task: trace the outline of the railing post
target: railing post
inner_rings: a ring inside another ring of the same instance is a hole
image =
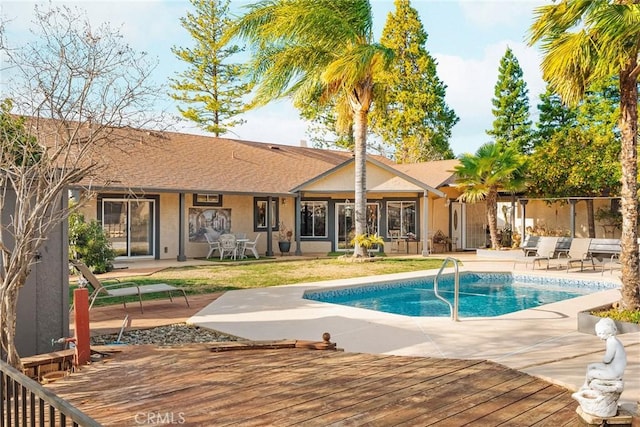
[[[458,321],[459,291],[459,271],[458,260],[451,257],[447,257],[444,261],[441,267],[436,275],[434,279],[434,295],[439,299],[444,302],[449,306],[451,314],[452,321]],[[454,268],[454,303],[453,305],[446,299],[439,294],[438,289],[438,279],[449,261],[453,262]]]

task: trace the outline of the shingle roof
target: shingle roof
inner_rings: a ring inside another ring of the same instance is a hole
[[[104,178],[111,178],[110,189],[115,187],[161,191],[178,191],[199,192],[214,191],[223,193],[284,194],[299,184],[350,159],[353,155],[349,152],[253,142],[188,134],[143,132],[144,138],[142,142],[126,148],[112,148],[102,152],[102,161],[106,166]]]
[[[439,188],[453,183],[454,177],[453,168],[459,164],[459,160],[455,159],[445,160],[408,164],[398,164],[394,165],[394,168],[434,188]]]
[[[111,128],[108,132],[108,139],[111,143],[98,146],[97,157],[92,159],[101,166],[99,179],[91,176],[91,184],[94,189],[109,189],[119,191],[191,192],[244,193],[271,195],[288,194],[294,189],[320,175],[352,160],[351,152],[255,142],[176,132],[160,132],[128,128]],[[373,155],[367,156],[433,188],[447,184],[452,176],[451,169],[457,164],[457,160],[398,165],[386,157]],[[51,130],[56,122],[46,120],[39,123],[51,133],[39,133],[49,140],[56,132]],[[80,133],[88,133],[86,129],[80,126]],[[88,181],[80,184],[88,185]]]

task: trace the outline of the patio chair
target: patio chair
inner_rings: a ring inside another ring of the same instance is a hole
[[[259,259],[259,255],[257,249],[257,243],[260,236],[259,232],[256,236],[255,240],[251,241],[245,242],[243,248],[243,255],[247,251],[251,251],[256,259]]]
[[[558,266],[566,266],[567,272],[569,271],[573,263],[580,263],[580,271],[584,271],[584,265],[585,261],[590,261],[594,270],[595,270],[595,264],[592,256],[589,250],[591,239],[589,238],[575,238],[571,240],[571,245],[567,253],[563,253],[561,252],[557,258],[548,263],[547,267],[548,269],[551,265]]]
[[[524,256],[535,255],[537,251],[538,245],[540,241],[541,237],[539,236],[527,235],[519,248],[523,250]]]
[[[525,262],[525,269],[530,262],[532,265],[532,269],[535,269],[535,265],[537,262],[539,266],[542,260],[546,260],[548,265],[550,260],[555,258],[556,246],[558,241],[558,237],[544,236],[540,238],[535,254],[532,256],[524,256],[522,260]]]
[[[209,246],[209,251],[206,258],[210,258],[212,255],[217,249],[218,253],[221,250],[219,241],[214,239],[210,234],[206,233],[205,232],[205,237]]]
[[[224,259],[225,255],[229,255],[233,259],[235,260],[237,256],[237,246],[236,237],[232,234],[224,234],[219,237],[220,251],[220,260]]]
[[[400,231],[401,230],[389,230],[390,246],[390,252],[393,253],[394,251],[400,253],[400,249],[401,245],[406,245],[406,244],[405,240],[401,238]]]
[[[121,282],[116,279],[110,282],[99,280],[88,267],[83,262],[75,260],[70,260],[70,262],[86,280],[92,291],[89,296],[90,305],[88,309],[91,309],[96,299],[101,298],[122,298],[123,304],[126,310],[126,296],[138,296],[141,312],[143,313],[142,295],[153,293],[168,293],[170,299],[173,303],[172,292],[182,292],[188,307],[190,306],[184,289],[163,283],[152,284],[148,285],[137,285],[132,282]]]

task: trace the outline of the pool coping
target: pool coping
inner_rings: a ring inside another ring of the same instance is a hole
[[[352,287],[363,283],[363,277],[247,290],[229,291],[189,319],[188,323],[253,340],[299,339],[318,340],[324,332],[329,332],[339,348],[352,352],[429,357],[491,360],[551,381],[571,389],[580,388],[587,365],[603,358],[604,344],[592,335],[577,331],[577,313],[586,309],[613,302],[619,299],[619,290],[608,290],[492,318],[462,318],[456,323],[445,317],[411,317],[303,299],[304,292],[340,287]],[[620,335],[628,353],[628,364],[622,401],[639,402],[640,395],[640,333]],[[532,272],[522,270],[522,274],[604,281],[620,284],[619,279],[589,272],[580,273],[536,270]],[[514,272],[512,263],[491,262],[466,262],[460,271]],[[366,277],[368,283],[408,279],[435,274],[437,270],[424,271]]]

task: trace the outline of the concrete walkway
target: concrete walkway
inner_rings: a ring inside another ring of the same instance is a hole
[[[350,279],[227,292],[189,319],[189,323],[253,340],[300,339],[319,340],[323,332],[330,332],[333,341],[346,351],[366,353],[472,359],[488,359],[542,378],[571,389],[580,388],[588,364],[601,361],[604,354],[604,343],[594,335],[581,333],[576,330],[577,312],[619,300],[618,290],[604,291],[570,300],[493,318],[471,318],[453,322],[449,318],[409,317],[302,299],[304,291],[350,286],[362,283],[362,279]],[[628,410],[635,411],[640,397],[640,333],[618,335],[627,350],[628,365],[625,375],[625,389],[621,401]],[[461,271],[513,271],[513,261],[505,259],[482,259],[470,254],[454,254],[465,263]],[[597,272],[569,273],[525,270],[522,264],[517,266],[518,273],[619,282],[614,276]],[[436,273],[431,270],[368,278],[366,284],[392,279],[417,277]]]

